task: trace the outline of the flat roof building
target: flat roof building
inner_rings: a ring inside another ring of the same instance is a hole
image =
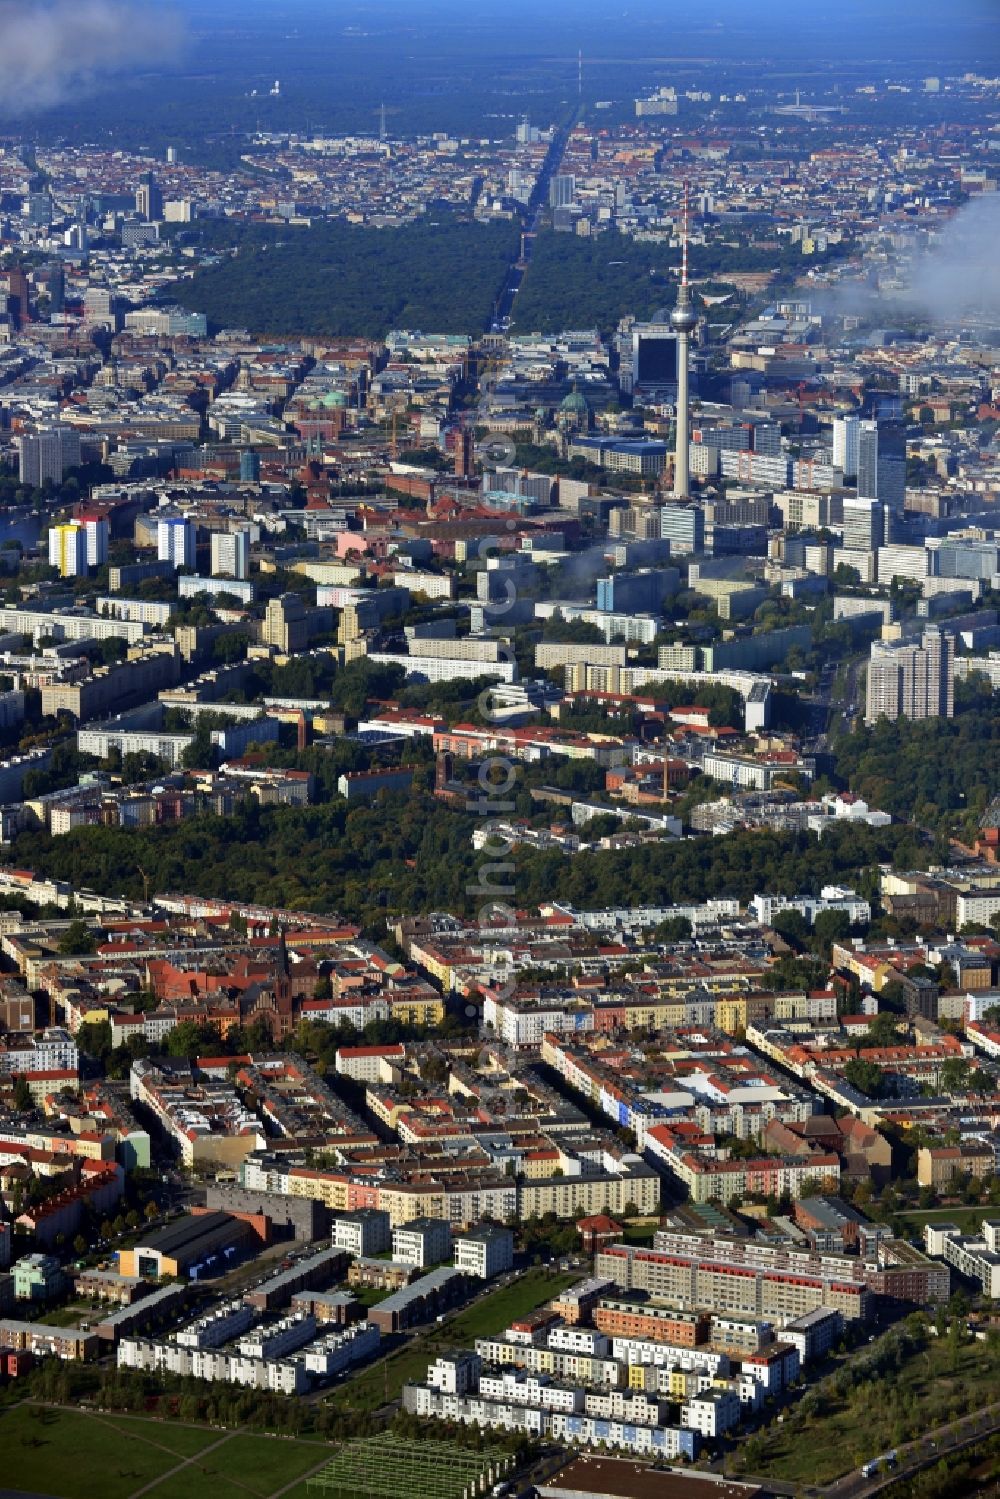
[[[142,1239],[131,1249],[118,1251],[119,1272],[124,1275],[155,1277],[189,1277],[193,1279],[231,1262],[243,1247],[256,1236],[251,1225],[223,1211],[188,1215]]]

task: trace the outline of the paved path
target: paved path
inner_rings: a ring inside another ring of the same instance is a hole
[[[318,1473],[331,1459],[334,1450],[333,1445],[325,1452],[323,1458],[311,1468],[269,1495],[267,1499],[278,1499],[302,1482]]]
[[[172,1468],[158,1475],[144,1485],[132,1492],[128,1499],[137,1499],[192,1464],[197,1464],[209,1454],[231,1440],[236,1431],[227,1431],[224,1435],[204,1449],[193,1455],[182,1459]]]

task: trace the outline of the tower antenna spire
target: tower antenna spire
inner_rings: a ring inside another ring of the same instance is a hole
[[[689,182],[685,178],[683,186],[682,244],[682,262],[681,289],[684,294],[688,294],[688,255],[689,233]]]

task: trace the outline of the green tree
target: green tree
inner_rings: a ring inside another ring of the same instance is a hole
[[[77,1045],[80,1051],[102,1062],[106,1062],[112,1051],[112,1028],[109,1021],[103,1020],[99,1022],[82,1022],[76,1034]]]
[[[220,1033],[216,1027],[192,1021],[181,1021],[167,1036],[165,1046],[166,1053],[173,1057],[192,1059],[207,1050],[218,1050],[221,1045]]]
[[[898,1023],[894,1015],[885,1011],[881,1011],[869,1020],[866,1044],[876,1047],[887,1047],[896,1044],[898,1040]]]
[[[968,1062],[964,1058],[956,1057],[946,1060],[940,1070],[939,1080],[940,1086],[944,1092],[955,1095],[964,1095],[969,1092],[972,1072]]]
[[[660,923],[655,929],[654,935],[657,941],[667,943],[687,941],[693,936],[693,928],[689,919],[684,916],[668,918]]]
[[[828,954],[834,942],[840,942],[849,935],[851,928],[847,912],[835,910],[817,912],[814,923],[813,934],[816,946]]]
[[[853,1058],[843,1067],[843,1076],[852,1086],[869,1098],[877,1098],[882,1095],[885,1085],[885,1074],[875,1063],[859,1058]]]
[[[85,921],[79,918],[72,921],[60,938],[58,945],[59,953],[65,955],[88,955],[95,952],[97,944],[95,935]]]

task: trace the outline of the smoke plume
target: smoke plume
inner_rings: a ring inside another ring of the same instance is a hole
[[[870,284],[846,279],[817,293],[813,298],[816,309],[833,318],[852,314],[870,322],[883,322],[897,318],[912,317],[945,326],[1000,326],[1000,276],[997,272],[997,246],[1000,241],[1000,193],[984,193],[972,198],[939,226],[928,243],[914,252],[899,266],[899,288],[877,290]]]
[[[130,0],[30,0],[24,5],[15,0],[0,0],[0,114],[15,117],[59,105],[92,90],[103,79],[133,67],[157,67],[177,54],[182,41],[182,27],[176,14],[158,4],[143,4]]]
[[[964,316],[977,315],[1000,321],[1000,275],[998,271],[997,247],[1000,240],[1000,194],[989,193],[971,198],[946,225],[932,246],[912,263],[901,299],[904,303],[944,322],[960,322]]]

